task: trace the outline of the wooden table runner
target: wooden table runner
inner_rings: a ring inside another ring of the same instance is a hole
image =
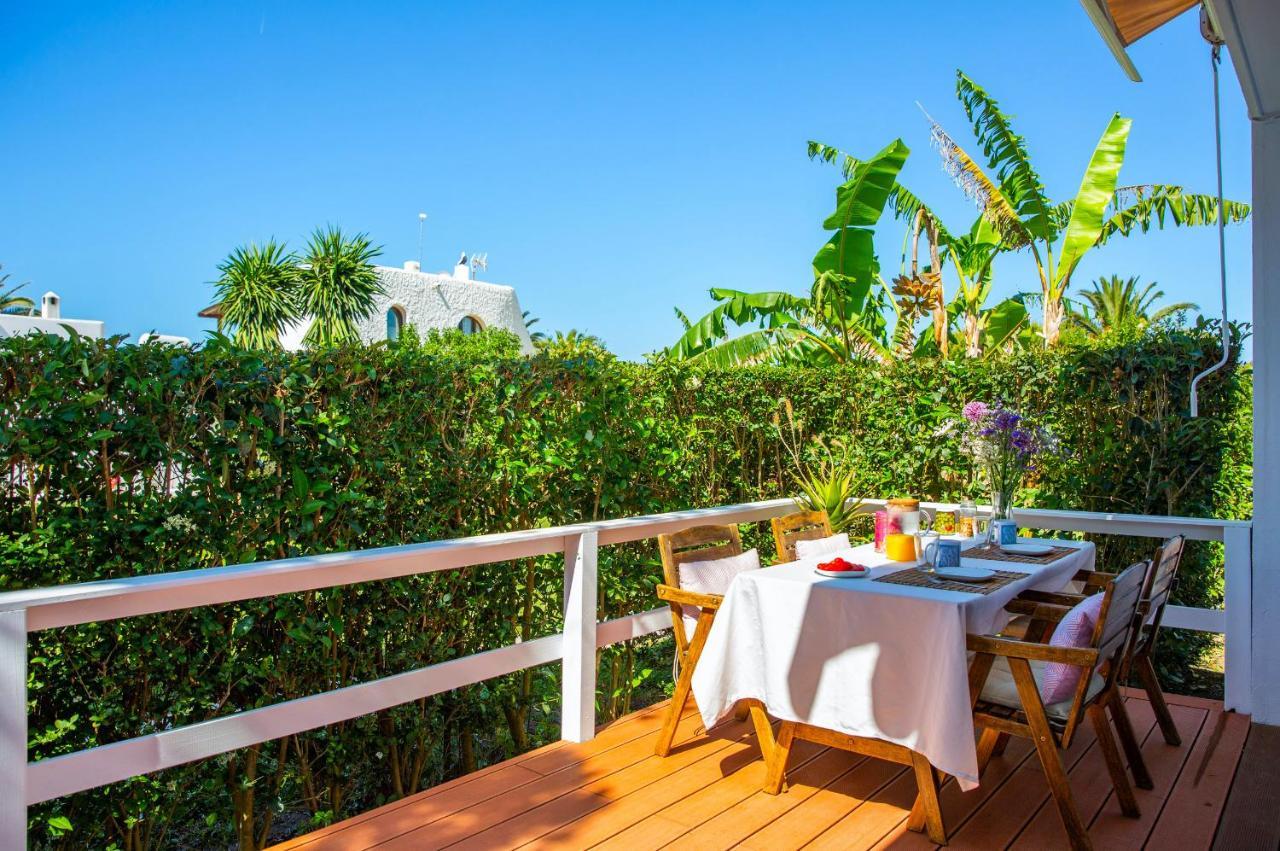
[[[1054,546],[1048,554],[1037,556],[1004,552],[997,544],[983,544],[963,551],[960,557],[994,561],[1033,564],[1048,564],[1076,551],[1075,547]]]
[[[940,578],[916,568],[909,568],[874,579],[874,581],[917,587],[933,588],[941,590],[987,595],[1013,582],[1027,577],[1028,573],[996,570],[994,578],[986,582],[965,582]]]

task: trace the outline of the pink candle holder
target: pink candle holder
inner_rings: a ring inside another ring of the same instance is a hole
[[[898,515],[891,516],[888,511],[881,510],[874,513],[874,551],[883,554],[887,535],[901,533],[901,524]]]

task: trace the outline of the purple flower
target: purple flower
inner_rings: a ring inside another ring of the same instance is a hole
[[[990,408],[986,403],[979,401],[970,401],[963,406],[962,413],[963,417],[971,422],[977,423],[987,416],[990,412]]]
[[[994,421],[994,426],[1001,431],[1010,431],[1014,429],[1021,420],[1021,416],[1014,412],[1002,409],[995,414]]]

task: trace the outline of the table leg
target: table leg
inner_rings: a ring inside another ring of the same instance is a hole
[[[907,823],[908,829],[918,831],[924,830],[931,841],[939,845],[947,845],[947,840],[939,797],[939,778],[937,772],[924,756],[914,752],[911,757],[911,761],[918,788],[918,794]]]
[[[786,767],[795,732],[795,723],[786,721],[781,721],[777,739],[772,750],[773,754],[772,759],[766,757],[766,779],[763,787],[765,792],[772,795],[777,795],[782,791],[785,784],[786,774]]]

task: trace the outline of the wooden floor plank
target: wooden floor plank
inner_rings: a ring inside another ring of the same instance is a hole
[[[1168,707],[1183,740],[1182,746],[1172,746],[1166,743],[1158,727],[1153,727],[1142,744],[1142,753],[1154,786],[1152,790],[1134,789],[1141,815],[1136,819],[1124,816],[1114,793],[1107,782],[1108,793],[1105,803],[1093,817],[1089,832],[1096,848],[1142,848],[1157,822],[1177,780],[1203,731],[1208,713],[1203,709],[1174,704]]]
[[[823,753],[806,764],[788,772],[788,789],[781,795],[770,795],[758,790],[750,797],[706,820],[681,837],[679,844],[682,849],[697,849],[701,851],[719,851],[730,848],[776,820],[867,759],[866,757],[835,748],[827,748]]]
[[[1087,825],[1102,807],[1112,789],[1111,781],[1101,749],[1095,743],[1069,770],[1068,779],[1077,810],[1083,823]],[[1059,811],[1054,803],[1047,798],[1035,815],[1019,833],[1012,846],[1020,851],[1030,851],[1062,845],[1067,838]],[[1138,743],[1145,741],[1155,724],[1155,717],[1149,702],[1131,699],[1127,706]],[[1200,712],[1180,707],[1181,711]]]
[[[600,843],[669,805],[752,763],[760,761],[759,749],[753,737],[744,732],[739,738],[726,744],[722,739],[707,739],[696,741],[683,751],[676,749],[666,758],[654,757],[608,778],[609,792],[614,794],[626,789],[630,791],[615,798],[601,791],[602,784],[589,784],[584,790],[613,801],[607,810],[592,812],[588,817],[572,819],[530,842],[532,848],[584,848]]]
[[[1026,825],[1049,799],[1049,788],[1039,758],[1031,754],[1002,786],[986,799],[949,839],[948,847],[952,849],[979,849],[1004,848],[1013,842]],[[1094,745],[1093,731],[1085,727],[1078,732],[1063,757],[1068,770]]]
[[[946,829],[949,836],[957,833],[967,820],[1016,773],[1026,760],[1035,758],[1033,746],[1029,740],[1018,738],[1010,741],[1004,754],[993,757],[982,777],[982,781],[978,788],[967,792],[962,791],[958,783],[951,779],[944,784],[939,795]],[[903,824],[897,826],[877,844],[876,849],[891,847],[905,851],[921,851],[938,847],[922,833],[909,832]]]
[[[877,759],[867,759],[794,807],[788,810],[780,817],[743,840],[741,847],[765,851],[776,851],[783,848],[795,848],[815,839],[827,829],[864,803],[909,769]]]
[[[295,851],[529,848],[609,848],[636,851],[663,846],[720,851],[734,846],[775,851],[799,847],[915,851],[933,847],[924,836],[905,830],[905,819],[916,793],[914,775],[904,767],[803,742],[793,750],[789,791],[774,797],[760,791],[764,768],[750,723],[730,722],[703,734],[695,717],[682,721],[680,741],[667,759],[652,754],[665,708],[664,704],[634,713],[602,729],[593,743],[560,743],[507,761],[276,847]],[[1082,730],[1065,757],[1077,803],[1098,848],[1208,848],[1217,832],[1217,847],[1277,847],[1280,825],[1271,801],[1280,785],[1280,730],[1250,727],[1247,717],[1222,712],[1220,702],[1170,697],[1169,704],[1186,743],[1178,749],[1165,744],[1142,692],[1130,690],[1129,706],[1156,789],[1136,792],[1143,815],[1138,821],[1121,815],[1091,729]],[[994,758],[977,790],[963,794],[954,780],[943,784],[940,797],[952,848],[1049,848],[1063,845],[1062,827],[1049,798],[1043,773],[1030,742],[1014,739],[1004,755]]]
[[[1252,724],[1238,764],[1234,783],[1224,807],[1213,849],[1275,849],[1280,847],[1280,819],[1277,815],[1277,792],[1280,788],[1280,727]]]
[[[914,773],[905,769],[889,783],[881,787],[870,798],[803,847],[815,851],[839,851],[843,849],[863,851],[872,847],[906,819],[917,795],[917,786]]]
[[[657,729],[670,701],[664,701],[632,713],[600,727],[595,738],[587,743],[557,742],[479,770],[273,847],[272,851],[317,851],[324,844],[344,848],[367,848],[399,832],[433,821],[432,814],[444,809],[446,815],[516,788],[550,772],[557,767],[567,768],[626,743],[642,738],[656,741]],[[410,812],[399,812],[409,807]]]
[[[1223,810],[1250,727],[1249,717],[1223,711],[1219,710],[1209,714],[1170,793],[1167,801],[1149,838],[1149,846],[1153,848],[1184,847],[1188,849],[1206,849],[1211,847],[1217,827],[1218,815]]]
[[[765,775],[765,764],[760,760],[731,774],[725,776],[669,804],[651,816],[628,827],[597,847],[622,851],[642,851],[659,848],[676,837],[660,840],[659,834],[650,825],[651,819],[660,819],[664,822],[684,825],[680,836],[724,811],[762,791]],[[793,749],[790,762],[796,771],[801,770],[826,750],[823,746],[808,742],[799,742]],[[679,844],[682,848],[687,844],[682,837]]]

